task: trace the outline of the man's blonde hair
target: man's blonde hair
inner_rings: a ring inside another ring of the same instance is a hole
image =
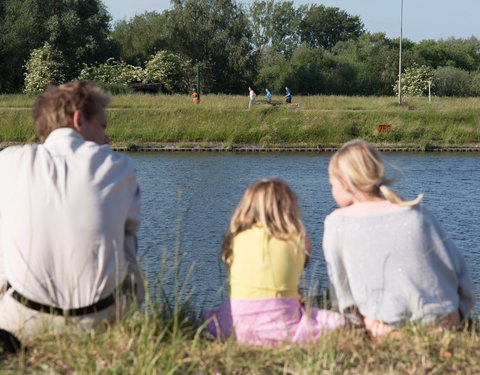
[[[37,133],[42,143],[54,129],[65,127],[72,127],[73,119],[74,112],[78,110],[89,120],[101,110],[107,106],[110,100],[108,96],[98,87],[88,82],[80,81],[74,81],[58,86],[50,85],[43,94],[38,96],[33,108],[33,116]]]
[[[329,169],[333,176],[345,183],[352,194],[360,193],[368,195],[381,195],[390,202],[402,206],[412,206],[417,204],[422,200],[423,196],[421,193],[415,200],[410,201],[406,201],[391,189],[387,186],[390,182],[385,176],[385,169],[379,152],[375,147],[364,140],[360,139],[355,139],[344,144],[333,156],[330,161]]]
[[[246,190],[231,219],[229,228],[223,238],[223,243],[221,255],[222,260],[229,266],[231,263],[233,240],[235,236],[257,224],[261,225],[264,228],[268,235],[287,242],[292,246],[292,251],[297,252],[300,243],[301,248],[308,255],[307,251],[304,246],[306,235],[304,226],[301,219],[301,213],[296,196],[288,185],[282,180],[278,178],[272,178],[270,179],[262,179],[255,182]]]

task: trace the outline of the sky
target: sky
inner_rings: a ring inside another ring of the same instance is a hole
[[[403,37],[416,42],[427,39],[468,38],[474,36],[480,39],[480,0],[403,0]],[[336,7],[344,10],[351,15],[358,15],[364,24],[365,28],[368,32],[383,32],[390,38],[398,38],[400,33],[401,0],[325,0],[318,2],[307,0],[294,0],[295,6],[306,4],[322,4],[328,7]],[[121,0],[103,0],[114,22],[123,19],[129,19],[146,11],[156,11],[160,13],[170,7],[170,0],[137,0],[133,1]],[[249,1],[242,1],[248,5]]]

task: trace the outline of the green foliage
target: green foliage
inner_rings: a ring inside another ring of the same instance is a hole
[[[54,48],[47,42],[42,47],[32,51],[28,60],[25,65],[25,81],[24,92],[28,94],[37,94],[44,91],[45,88],[50,84],[59,84],[65,82],[65,74],[64,76],[65,65],[62,53]]]
[[[424,40],[414,47],[415,52],[424,59],[427,65],[433,68],[444,66],[454,67],[469,71],[474,71],[480,69],[480,42],[477,38],[473,37],[466,40],[453,38],[445,40],[436,41],[432,40]]]
[[[162,83],[162,85],[168,92],[183,93],[188,91],[192,81],[189,80],[188,71],[192,69],[190,62],[171,52],[167,51],[161,51],[150,57],[150,58],[146,63],[144,74],[144,83]]]
[[[323,91],[326,85],[326,81],[325,74],[327,66],[333,62],[331,58],[323,49],[312,49],[303,47],[296,50],[290,62],[285,84],[292,89],[294,93],[301,94],[317,94]]]
[[[83,80],[87,80],[109,84],[113,84],[127,86],[132,83],[137,82],[143,82],[144,74],[140,67],[133,66],[128,64],[123,61],[118,61],[113,58],[109,58],[103,63],[92,66],[84,66],[77,79]]]
[[[116,56],[116,50],[110,35],[109,24],[110,18],[101,0],[78,0],[74,1],[66,0],[4,0],[2,3],[4,14],[0,19],[0,74],[0,87],[10,91],[19,91],[23,86],[23,75],[22,67],[32,51],[41,47],[47,42],[55,49],[62,53],[66,65],[65,70],[66,79],[71,79],[77,76],[83,64],[92,64],[96,61],[102,61],[111,56]]]
[[[477,74],[466,72],[468,71],[453,67],[448,66],[437,68],[434,72],[434,80],[436,88],[436,94],[440,96],[455,96],[459,97],[472,95],[475,96],[475,79],[471,79]]]
[[[415,66],[405,69],[405,73],[402,76],[402,93],[406,96],[423,96],[428,94],[429,81],[432,89],[435,85],[433,79],[433,70],[429,67],[424,65],[422,66]],[[398,95],[398,79],[393,87],[393,91]]]
[[[275,51],[273,47],[265,47],[260,54],[259,63],[259,70],[254,85],[258,90],[262,90],[265,88],[269,88],[273,94],[279,94],[284,92],[285,83],[287,79],[286,78],[290,64],[280,52]]]
[[[172,9],[167,12],[166,25],[166,39],[169,50],[179,55],[187,57],[194,65],[201,64],[206,73],[203,87],[205,91],[236,93],[244,90],[253,79],[255,66],[255,57],[251,43],[251,30],[247,16],[241,5],[233,0],[174,0]]]
[[[362,35],[356,40],[352,40],[337,43],[333,50],[339,63],[338,68],[349,78],[350,83],[346,90],[335,93],[339,93],[353,95],[357,94],[364,95],[391,95],[392,84],[398,76],[398,42],[387,39],[384,33],[377,33],[373,34],[367,33]],[[409,66],[418,62],[411,50],[413,44],[407,40],[404,40],[403,65]]]
[[[142,14],[134,16],[132,19],[119,21],[115,25],[112,35],[115,41],[120,45],[121,49],[120,57],[125,61],[138,66],[143,66],[148,57],[156,53],[157,51],[166,47],[165,36],[166,38],[166,21],[167,13],[160,14],[156,12],[146,12]]]
[[[346,12],[334,7],[328,7],[314,4],[316,5],[304,6],[301,9],[303,16],[299,26],[300,30],[301,42],[305,43],[311,48],[322,48],[331,51],[336,44],[340,41],[354,40],[364,33],[364,28],[363,24],[358,16],[351,16]]]

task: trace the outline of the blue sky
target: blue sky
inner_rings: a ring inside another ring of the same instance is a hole
[[[450,37],[461,38],[468,38],[473,35],[480,39],[480,0],[403,0],[403,36],[415,42],[426,39],[445,39]],[[293,0],[296,6],[303,4],[321,4],[331,7],[337,7],[353,15],[359,15],[368,32],[385,32],[388,38],[395,38],[399,36],[400,26],[400,0],[325,0],[321,2],[315,2],[307,0]],[[156,11],[161,12],[170,7],[170,0],[137,0],[133,1],[121,0],[103,0],[114,21],[126,18],[127,19],[147,11]]]

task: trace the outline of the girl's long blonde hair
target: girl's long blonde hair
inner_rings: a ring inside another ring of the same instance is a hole
[[[362,193],[366,195],[377,196],[381,195],[390,202],[402,206],[413,206],[419,203],[423,199],[423,194],[419,194],[417,198],[410,201],[406,201],[391,189],[387,186],[390,182],[385,176],[385,169],[379,152],[375,147],[364,140],[360,139],[355,139],[344,144],[334,155],[331,159],[329,167],[333,176],[344,182],[352,194]]]
[[[246,190],[231,219],[228,231],[224,234],[221,255],[222,260],[229,266],[231,263],[233,240],[235,236],[257,224],[261,225],[269,235],[278,239],[286,241],[291,245],[294,252],[299,251],[298,244],[304,248],[306,235],[304,226],[301,219],[301,213],[296,196],[288,185],[282,180],[278,178],[271,178],[269,179],[262,179],[255,182]],[[305,249],[306,255],[309,250]]]

